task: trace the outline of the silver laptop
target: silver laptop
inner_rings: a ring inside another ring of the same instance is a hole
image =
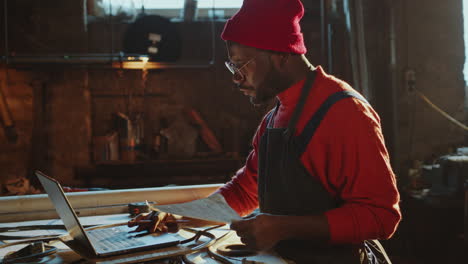
[[[158,248],[176,245],[180,243],[181,239],[179,235],[170,233],[145,235],[138,233],[130,233],[128,232],[134,230],[125,226],[120,226],[89,230],[84,230],[75,212],[71,206],[61,186],[56,180],[49,177],[37,170],[35,173],[51,200],[58,214],[62,220],[68,232],[74,241],[79,247],[92,252],[94,256],[103,257],[128,253],[141,250]]]

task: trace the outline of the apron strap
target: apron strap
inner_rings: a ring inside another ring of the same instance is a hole
[[[325,101],[319,108],[317,111],[307,123],[304,129],[300,135],[296,137],[297,145],[296,143],[298,154],[302,155],[305,151],[316,130],[325,116],[328,111],[334,104],[342,99],[353,97],[362,101],[368,103],[366,99],[359,94],[355,92],[351,91],[341,91],[333,94],[328,97]]]
[[[288,123],[287,130],[286,128],[285,133],[286,139],[289,139],[294,135],[296,127],[297,122],[299,119],[301,115],[303,109],[308,97],[309,93],[312,88],[316,75],[316,70],[311,70],[310,74],[308,75],[303,87],[301,91],[301,94],[299,100],[291,117]]]

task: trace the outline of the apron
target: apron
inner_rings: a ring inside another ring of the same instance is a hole
[[[318,179],[314,178],[301,163],[300,158],[328,110],[335,103],[344,98],[354,97],[366,102],[365,98],[354,92],[344,91],[333,94],[328,98],[308,122],[303,132],[299,136],[294,136],[296,125],[300,117],[315,78],[316,72],[312,71],[309,75],[302,89],[299,101],[286,128],[274,128],[274,117],[279,108],[279,102],[274,111],[270,112],[266,119],[267,128],[260,140],[259,148],[258,191],[260,212],[278,215],[310,215],[323,213],[340,205],[339,201],[334,200]],[[364,242],[360,245],[348,245],[330,246],[318,245],[306,240],[289,240],[279,242],[274,250],[285,258],[292,260],[297,263],[305,263],[310,264],[321,263],[387,263],[385,262],[370,262],[366,260],[373,258],[367,253],[369,247]]]

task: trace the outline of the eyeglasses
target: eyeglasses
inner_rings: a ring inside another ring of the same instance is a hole
[[[243,77],[244,76],[241,71],[242,67],[243,68],[251,62],[255,60],[256,56],[254,57],[242,65],[243,66],[238,67],[237,65],[230,61],[226,61],[225,64],[228,69],[233,75],[237,74]]]

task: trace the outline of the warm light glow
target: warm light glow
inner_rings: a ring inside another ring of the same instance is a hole
[[[114,62],[113,65],[114,68],[133,69],[155,69],[162,68],[163,64],[156,62],[148,62],[149,58],[142,58],[141,60],[135,61],[128,61],[120,63],[121,62]]]
[[[147,63],[146,62],[134,61],[132,62],[123,62],[121,65],[122,68],[127,69],[144,69]]]

